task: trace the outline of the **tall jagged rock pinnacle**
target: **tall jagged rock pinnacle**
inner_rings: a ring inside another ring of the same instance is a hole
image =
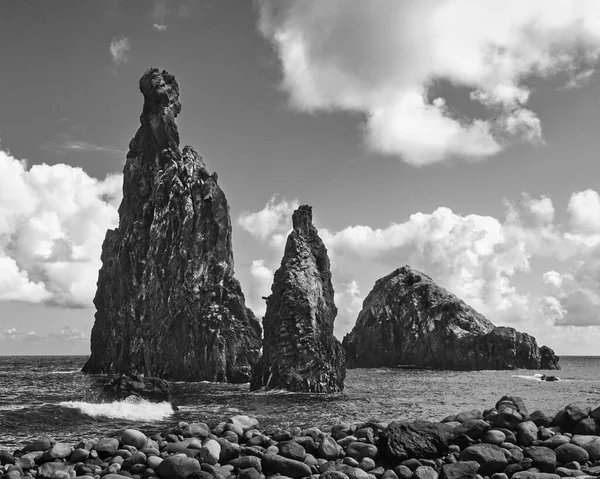
[[[470,370],[475,369],[560,369],[557,358],[552,350],[544,345],[539,349],[535,338],[509,327],[496,327],[482,315],[455,296],[439,286],[428,276],[405,265],[377,281],[373,289],[366,298],[353,330],[344,338],[343,342],[349,367],[392,367],[402,365],[440,369]]]
[[[103,244],[97,292],[94,301],[97,310],[91,338],[91,355],[82,371],[92,373],[138,373],[170,379],[247,382],[260,353],[261,331],[259,322],[245,304],[245,299],[234,273],[229,208],[224,194],[217,182],[217,173],[210,175],[201,157],[189,146],[179,151],[179,136],[175,118],[181,110],[178,85],[174,77],[166,71],[151,69],[142,76],[139,84],[144,100],[139,129],[130,143],[124,170],[123,199],[119,209],[119,227],[108,231]]]
[[[280,268],[275,272],[271,295],[267,298],[267,309],[263,321],[264,334],[263,355],[254,369],[250,388],[254,390],[261,388],[323,393],[342,391],[346,372],[343,348],[333,334],[334,321],[337,314],[327,251],[312,222],[312,207],[304,205],[299,207],[293,214],[293,230],[288,237]]]

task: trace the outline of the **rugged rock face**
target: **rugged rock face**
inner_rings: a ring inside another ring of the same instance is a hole
[[[470,370],[475,369],[560,369],[557,358],[552,350],[546,347],[538,348],[535,338],[507,327],[496,327],[483,316],[452,294],[435,284],[431,277],[405,266],[377,281],[373,289],[366,298],[354,328],[343,340],[349,367],[391,367],[401,365],[442,369]]]
[[[304,205],[299,207],[293,214],[293,229],[288,238],[280,268],[275,272],[271,295],[267,298],[267,309],[263,321],[264,332],[263,355],[254,369],[251,384],[253,390],[261,388],[311,392],[335,392],[343,390],[346,371],[344,351],[340,343],[333,335],[333,326],[337,311],[334,301],[334,292],[331,280],[330,265],[327,251],[312,222],[312,207]]]
[[[229,208],[224,194],[217,182],[217,174],[210,175],[201,157],[188,145],[180,152],[178,130],[174,120],[181,110],[177,81],[168,72],[151,69],[140,79],[140,89],[144,97],[140,128],[130,143],[124,170],[123,199],[119,209],[120,222],[117,230],[108,230],[103,244],[97,292],[94,301],[97,310],[91,338],[91,356],[82,371],[92,373],[111,373],[142,374],[169,379],[244,382],[249,380],[252,366],[259,358],[261,335],[260,324],[247,306],[239,283],[234,277]]]

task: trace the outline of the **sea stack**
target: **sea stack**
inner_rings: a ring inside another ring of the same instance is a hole
[[[178,85],[172,74],[151,68],[142,77],[139,84],[144,100],[139,129],[130,143],[124,170],[123,199],[119,209],[118,229],[107,231],[102,248],[102,262],[94,302],[97,311],[91,337],[91,356],[83,368],[83,372],[138,374],[176,380],[247,382],[260,353],[261,331],[259,322],[246,306],[239,282],[235,279],[231,235],[232,231],[228,203],[217,181],[217,173],[210,174],[201,156],[189,146],[179,149],[179,135],[175,120],[181,109]]]
[[[463,370],[488,369],[561,369],[552,349],[545,346],[539,348],[534,337],[509,327],[496,327],[482,315],[451,293],[437,285],[430,277],[405,265],[377,281],[374,287],[365,300],[355,326],[343,341],[349,367],[392,367],[404,365],[425,368]]]
[[[340,343],[333,335],[334,321],[338,311],[334,303],[334,292],[331,280],[330,264],[326,248],[312,222],[312,207],[303,204],[293,214],[293,230],[288,237],[280,268],[275,272],[271,295],[267,299],[267,307],[263,322],[264,333],[263,354],[253,371],[251,389],[285,389],[290,391],[324,393],[338,392],[343,390],[346,371],[344,351]]]

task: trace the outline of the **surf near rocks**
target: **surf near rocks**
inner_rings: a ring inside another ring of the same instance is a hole
[[[274,477],[298,479],[306,477],[329,479],[393,479],[480,478],[505,479],[578,477],[587,478],[600,476],[600,410],[571,404],[551,417],[540,411],[529,413],[522,398],[506,396],[500,399],[493,408],[460,412],[439,422],[415,421],[384,422],[373,420],[358,424],[336,424],[325,432],[313,427],[302,429],[295,427],[285,429],[274,427],[262,429],[255,418],[239,415],[212,426],[202,423],[181,423],[149,437],[139,430],[127,429],[117,438],[108,437],[81,441],[74,445],[57,442],[44,435],[14,453],[0,450],[0,462],[5,478],[67,479],[77,476],[144,479],[261,479]]]

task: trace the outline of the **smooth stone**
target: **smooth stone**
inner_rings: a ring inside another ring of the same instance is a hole
[[[7,451],[3,450],[0,450],[0,465],[13,464],[15,463],[15,459],[14,456]]]
[[[508,463],[504,450],[497,446],[486,444],[480,444],[476,445],[470,446],[461,452],[460,459],[462,461],[477,461],[481,467],[479,472],[483,475],[489,475],[498,472],[503,472]]]
[[[264,479],[265,476],[260,472],[254,468],[250,468],[246,469],[240,470],[239,475],[238,473],[237,479]]]
[[[18,459],[17,459],[15,463],[20,468],[25,471],[26,470],[33,469],[36,465],[34,460],[30,457],[22,457]]]
[[[413,474],[413,478],[418,479],[438,479],[438,474],[435,470],[435,469],[430,466],[421,466],[415,470]]]
[[[234,467],[234,468],[239,470],[253,468],[262,473],[262,466],[261,461],[258,457],[252,456],[244,456],[233,460],[228,463]]]
[[[376,468],[376,465],[374,460],[370,458],[366,457],[360,461],[359,466],[361,469],[368,472]]]
[[[295,442],[289,442],[284,444],[279,447],[279,454],[284,457],[298,461],[302,461],[305,459],[307,452],[303,446]]]
[[[360,462],[363,458],[368,457],[372,459],[376,458],[378,451],[377,447],[374,445],[365,443],[357,442],[353,442],[349,444],[346,450],[346,455],[355,459]]]
[[[71,454],[71,461],[75,463],[84,461],[89,457],[90,453],[90,451],[86,449],[80,448],[74,450]]]
[[[587,451],[589,455],[589,460],[593,462],[600,460],[600,437],[596,436],[588,436],[576,435],[571,438],[571,443],[581,447]]]
[[[475,461],[465,461],[463,462],[457,462],[453,464],[446,464],[442,466],[442,470],[445,478],[448,479],[474,479],[479,471],[480,467],[479,463]]]
[[[581,463],[585,463],[590,459],[589,454],[585,449],[573,443],[565,444],[560,446],[555,449],[557,459],[560,463],[565,464],[574,461]]]
[[[221,446],[215,439],[209,439],[200,450],[199,456],[204,460],[202,461],[212,465],[216,464],[219,460],[220,455],[221,451]]]
[[[119,440],[114,438],[102,438],[95,444],[93,449],[97,452],[99,457],[103,459],[113,456],[119,448]]]
[[[319,457],[329,460],[334,460],[338,458],[341,452],[341,448],[338,444],[332,437],[328,436],[324,437],[319,445],[317,453]]]
[[[561,445],[566,444],[567,444],[571,441],[567,436],[560,434],[558,434],[554,436],[544,441],[543,441],[542,445],[550,448],[555,449]]]
[[[399,479],[397,475],[393,470],[389,469],[387,471],[386,469],[382,475],[381,475],[380,479]]]
[[[263,469],[274,473],[278,473],[295,479],[299,479],[311,475],[311,471],[310,467],[302,462],[280,456],[273,454],[265,454],[262,459]]]
[[[343,463],[352,467],[357,467],[359,466],[359,462],[355,459],[351,457],[347,456],[345,457],[344,457],[342,461]]]
[[[399,465],[394,469],[394,473],[397,475],[398,479],[411,479],[413,474],[413,471],[406,466],[404,465]]]
[[[498,430],[489,430],[482,436],[482,442],[492,444],[494,444],[499,446],[506,441],[506,435],[502,431]]]
[[[147,466],[156,471],[161,462],[163,462],[164,459],[160,457],[156,456],[148,456],[146,460]]]
[[[121,441],[123,444],[133,446],[139,449],[143,448],[146,445],[147,439],[146,435],[140,431],[135,429],[126,429],[121,436]]]
[[[201,467],[199,462],[195,459],[178,454],[166,458],[161,462],[156,471],[161,479],[185,479],[189,476],[201,474]]]
[[[532,421],[524,421],[523,423],[517,424],[515,428],[517,439],[518,444],[525,447],[532,446],[533,442],[538,439],[538,426]]]
[[[23,448],[24,453],[25,452],[40,451],[44,451],[52,447],[55,442],[53,439],[48,436],[42,436],[35,439],[30,443]]]
[[[524,449],[525,456],[531,458],[533,462],[533,466],[537,468],[542,472],[553,472],[556,468],[557,455],[554,450],[543,446],[531,446]]]
[[[560,476],[563,477],[575,477],[584,476],[587,474],[586,473],[580,470],[569,469],[565,467],[558,467],[554,472]]]

